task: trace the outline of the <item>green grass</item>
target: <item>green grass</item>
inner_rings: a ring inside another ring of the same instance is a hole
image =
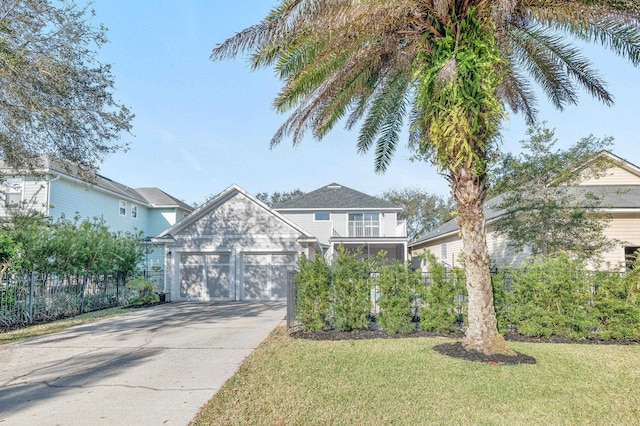
[[[510,343],[510,348],[537,358],[537,365],[496,366],[460,360],[438,354],[431,347],[450,340],[429,338],[381,339],[361,341],[309,341],[290,338],[279,328],[244,362],[237,374],[230,379],[194,420],[193,425],[229,424],[234,425],[417,425],[434,424],[467,425],[508,425],[521,424],[566,425],[637,424],[640,417],[640,346]]]
[[[124,314],[133,310],[133,308],[116,307],[102,310],[95,311],[72,317],[48,323],[39,324],[6,332],[0,333],[0,345],[6,344],[28,338],[60,331],[73,326],[91,323],[110,317]]]

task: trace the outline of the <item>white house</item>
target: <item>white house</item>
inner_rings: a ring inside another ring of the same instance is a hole
[[[608,213],[611,218],[604,236],[620,241],[617,245],[602,255],[599,263],[607,268],[618,268],[625,264],[626,257],[640,248],[640,168],[610,153],[603,153],[613,160],[613,164],[602,177],[582,180],[573,190],[590,192],[602,199],[602,211]],[[440,261],[451,266],[460,265],[462,250],[462,243],[457,223],[455,219],[444,224],[420,238],[410,242],[408,246],[412,256],[417,256],[428,250]],[[505,237],[497,235],[492,224],[503,213],[494,207],[499,201],[497,197],[485,202],[485,213],[487,224],[487,243],[492,262],[498,265],[519,265],[527,259],[527,252],[517,253],[509,249]]]
[[[317,239],[303,229],[236,185],[232,185],[196,210],[184,220],[169,228],[153,239],[153,243],[165,245],[165,289],[172,301],[183,300],[217,301],[240,300],[286,300],[290,274],[296,269],[298,257],[302,252],[308,256],[320,248]]]
[[[331,184],[298,198],[271,208],[236,185],[231,186],[195,211],[185,219],[158,235],[152,242],[165,245],[165,290],[173,300],[287,300],[287,286],[301,253],[310,258],[314,253],[330,258],[337,245],[341,243],[352,249],[362,248],[364,256],[373,256],[383,249],[391,259],[405,260],[407,240],[404,222],[397,220],[397,213],[401,210],[387,202],[336,184]]]

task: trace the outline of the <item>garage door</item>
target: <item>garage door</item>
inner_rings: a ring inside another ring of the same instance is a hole
[[[235,289],[231,284],[231,280],[230,253],[183,253],[180,259],[180,299],[205,300],[233,300],[235,297]]]
[[[286,300],[287,294],[287,287],[289,276],[296,268],[296,259],[297,257],[295,253],[260,253],[256,254],[243,254],[242,270],[242,291],[241,298],[244,300]]]

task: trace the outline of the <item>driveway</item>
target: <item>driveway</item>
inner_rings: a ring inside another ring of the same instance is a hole
[[[237,370],[242,361],[284,318],[287,306],[282,302],[182,303],[165,304],[90,324],[0,347],[0,425],[187,425],[200,409]]]

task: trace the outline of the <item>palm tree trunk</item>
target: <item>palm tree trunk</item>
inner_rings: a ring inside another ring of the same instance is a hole
[[[462,237],[468,295],[468,325],[462,345],[467,349],[481,352],[488,355],[499,353],[504,354],[514,354],[506,345],[504,338],[497,330],[497,322],[494,304],[490,272],[490,259],[486,239],[486,228],[483,204],[486,197],[486,178],[484,174],[479,176],[475,174],[471,168],[462,165],[450,172],[452,194],[457,204],[458,214],[458,222]]]

